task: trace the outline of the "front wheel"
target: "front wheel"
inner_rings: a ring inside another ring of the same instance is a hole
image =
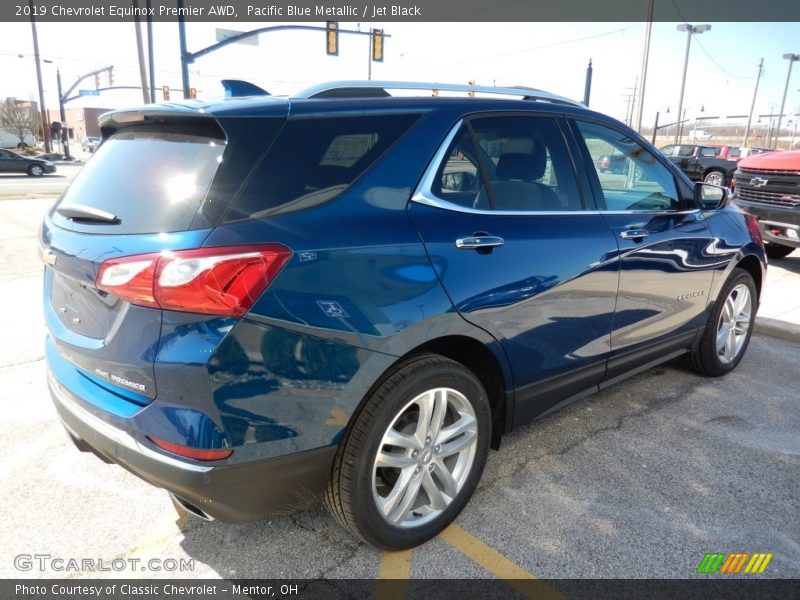
[[[454,520],[470,498],[482,473],[489,447],[491,412],[486,392],[478,379],[464,366],[441,356],[428,354],[419,356],[402,365],[376,389],[358,413],[335,457],[325,496],[326,505],[341,524],[366,541],[381,548],[397,550],[416,546],[432,538]]]
[[[689,366],[700,373],[711,376],[721,376],[731,371],[737,366],[745,352],[751,336],[757,308],[757,292],[753,278],[746,270],[736,268],[721,291],[713,309],[708,323],[698,346],[687,358]]]
[[[710,184],[720,186],[725,186],[727,181],[724,173],[720,171],[711,171],[706,174],[704,178],[704,182]]]
[[[39,165],[33,165],[29,167],[28,172],[29,175],[34,177],[38,177],[42,176],[44,172],[43,168]]]

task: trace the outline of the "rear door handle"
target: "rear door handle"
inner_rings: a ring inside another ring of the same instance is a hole
[[[470,236],[472,237],[458,238],[455,243],[457,248],[462,249],[469,249],[492,248],[498,247],[504,244],[503,238],[494,236]]]
[[[620,237],[623,239],[641,239],[645,238],[649,236],[649,232],[644,229],[628,229],[630,230],[625,230],[620,233]]]

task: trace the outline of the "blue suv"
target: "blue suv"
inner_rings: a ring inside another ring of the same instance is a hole
[[[323,496],[334,517],[361,538],[381,548],[408,548],[432,538],[457,516],[478,484],[490,446],[498,449],[503,433],[661,362],[683,356],[694,370],[716,377],[734,369],[748,346],[765,271],[764,249],[754,219],[727,204],[724,188],[692,183],[653,147],[624,125],[565,98],[527,88],[499,88],[399,82],[344,82],[320,85],[290,98],[252,96],[115,111],[101,116],[103,143],[46,217],[41,229],[48,380],[55,405],[74,444],[168,491],[187,510],[203,518],[239,522],[302,507]],[[613,173],[596,165],[608,155],[621,156]]]

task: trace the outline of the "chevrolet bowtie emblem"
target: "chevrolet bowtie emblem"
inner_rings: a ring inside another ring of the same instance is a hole
[[[765,186],[768,182],[768,179],[767,179],[760,177],[755,177],[750,180],[749,184],[753,186],[754,187],[761,187]]]

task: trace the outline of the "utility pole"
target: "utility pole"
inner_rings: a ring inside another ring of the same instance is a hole
[[[59,103],[60,119],[62,123],[61,134],[62,132],[62,142],[64,154],[67,160],[71,159],[68,141],[68,128],[67,126],[64,102],[64,98],[62,94],[62,89],[60,69],[57,69],[57,88]]]
[[[148,55],[149,80],[150,102],[155,104],[155,84],[154,53],[153,22],[151,14],[152,10],[152,0],[146,0],[146,5],[148,14],[146,19],[147,27]]]
[[[149,103],[150,99],[148,88],[146,68],[144,58],[143,44],[140,20],[138,13],[138,0],[130,0],[135,12],[134,17],[134,23],[137,47],[137,51],[141,86],[144,104]]]
[[[181,67],[182,83],[184,99],[189,99],[190,81],[188,67],[189,58],[187,48],[185,19],[183,15],[184,11],[184,0],[177,0],[177,5],[179,13],[178,17],[179,37],[181,61]]]
[[[590,57],[586,72],[585,81],[584,97],[583,101],[584,105],[588,107],[589,105],[591,89],[593,72],[592,61]]]
[[[634,121],[636,130],[641,133],[643,114],[643,107],[649,55],[654,5],[654,0],[648,0],[648,5],[645,20],[646,21],[643,47],[641,64],[640,81],[641,81],[639,95],[636,104],[635,116]]]
[[[37,32],[34,15],[35,11],[34,9],[33,0],[29,0],[30,16],[32,33],[37,80],[39,96],[39,108],[41,116],[45,153],[51,153],[50,132],[47,126],[48,121],[45,107],[41,68]]]
[[[763,71],[763,56],[760,60],[758,67],[758,72],[750,110],[742,144],[743,147],[747,147],[748,138],[750,131],[752,120],[759,84]]]
[[[783,55],[783,58],[789,60],[789,66],[784,90],[779,114],[778,118],[776,138],[775,139],[775,148],[776,150],[779,140],[783,113],[791,75],[793,63],[796,61],[800,61],[800,54],[795,54],[789,53]]]
[[[677,26],[677,30],[687,32],[687,40],[681,86],[680,90],[677,114],[680,121],[682,112],[686,79],[687,73],[691,41],[693,34],[700,34],[711,29],[711,25],[706,24],[700,25],[681,24]],[[682,130],[682,124],[677,128],[674,143],[679,144],[679,135]]]
[[[372,62],[373,34],[370,27],[370,34],[368,40],[369,40],[368,47],[368,80],[371,80],[371,66]]]

